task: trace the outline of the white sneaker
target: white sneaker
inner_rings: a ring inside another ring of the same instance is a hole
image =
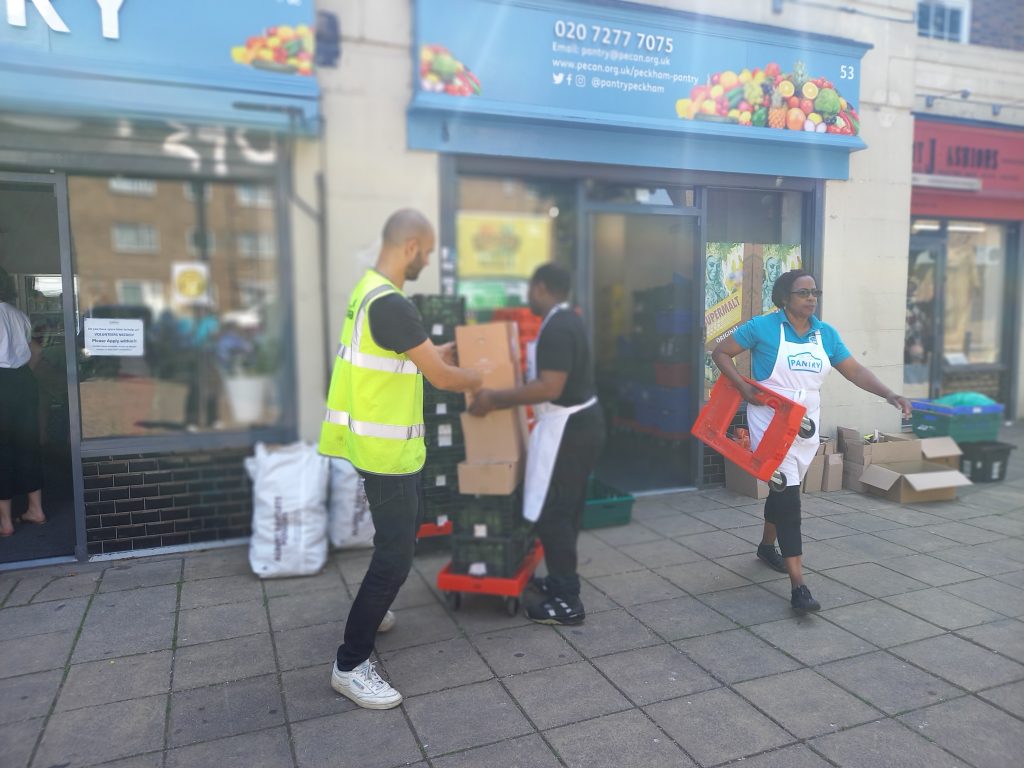
[[[367,660],[349,672],[339,671],[336,661],[333,667],[330,687],[363,708],[380,710],[394,708],[403,701],[403,696],[377,673],[372,662]]]
[[[378,633],[385,633],[393,629],[397,621],[396,616],[391,610],[388,610],[385,615],[378,628]]]

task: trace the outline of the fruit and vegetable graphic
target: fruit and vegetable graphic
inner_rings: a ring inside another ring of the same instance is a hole
[[[832,82],[822,77],[810,78],[803,63],[798,60],[790,73],[783,73],[776,62],[769,63],[764,68],[744,69],[737,73],[731,70],[712,74],[707,83],[694,86],[688,97],[679,99],[674,106],[679,119],[712,121],[762,127],[852,136],[859,135],[860,118],[852,104],[842,97]]]
[[[315,43],[313,32],[308,25],[289,26],[282,25],[267,28],[264,34],[250,37],[244,46],[232,47],[231,54],[233,62],[282,73],[313,76]]]
[[[460,96],[480,95],[481,87],[478,78],[444,46],[435,44],[423,44],[420,50],[420,68],[421,86],[424,91]]]

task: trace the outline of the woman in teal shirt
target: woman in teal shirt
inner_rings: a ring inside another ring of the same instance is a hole
[[[784,491],[770,493],[765,505],[763,537],[756,555],[777,571],[787,573],[791,581],[791,606],[799,612],[815,611],[821,608],[804,583],[801,560],[802,556],[800,485],[819,444],[820,388],[831,369],[836,369],[859,388],[882,397],[909,417],[911,407],[909,401],[888,388],[870,371],[854,359],[836,330],[816,317],[817,301],[821,294],[810,274],[802,270],[792,270],[780,276],[772,288],[772,299],[778,311],[751,319],[716,347],[712,357],[723,374],[737,387],[748,404],[747,417],[752,447],[756,449],[773,414],[772,409],[758,404],[759,392],[741,376],[732,358],[750,349],[753,379],[783,396],[803,403],[816,430],[811,436],[797,438],[780,467],[786,478],[787,486]],[[777,538],[782,556],[774,546]]]

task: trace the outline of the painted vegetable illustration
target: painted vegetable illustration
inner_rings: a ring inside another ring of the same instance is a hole
[[[798,60],[790,73],[783,73],[776,62],[769,63],[764,68],[744,69],[737,73],[731,70],[712,74],[707,83],[693,86],[688,97],[679,99],[675,105],[676,116],[685,120],[705,120],[763,127],[852,136],[859,135],[860,118],[852,104],[842,97],[832,82],[822,77],[814,78],[809,76],[803,63]]]
[[[250,37],[244,46],[233,47],[231,51],[232,60],[237,63],[287,74],[296,74],[304,76],[313,76],[315,43],[312,30],[306,25],[290,26],[283,25],[267,28],[264,34]]]
[[[459,96],[471,96],[480,94],[481,88],[478,78],[444,46],[433,44],[423,44],[420,50],[420,68],[421,88],[426,91]]]

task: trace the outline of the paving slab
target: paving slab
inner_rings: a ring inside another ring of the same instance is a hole
[[[983,625],[960,629],[957,634],[1011,659],[1024,663],[1024,622],[1009,619],[988,623]]]
[[[592,578],[591,583],[613,601],[624,607],[628,607],[683,596],[684,592],[664,578],[649,570],[633,572]]]
[[[962,695],[961,689],[886,652],[879,652],[828,663],[818,667],[817,671],[868,703],[889,715],[893,715],[930,705]]]
[[[583,654],[590,658],[631,649],[661,643],[660,639],[638,620],[623,610],[615,610],[602,613],[589,617],[583,625],[558,627],[557,630],[566,640]]]
[[[39,766],[86,766],[163,748],[167,696],[154,696],[147,698],[101,705],[57,713],[50,718],[33,763]]]
[[[868,595],[839,582],[820,573],[806,575],[808,587],[812,590],[814,596],[825,609],[866,601],[872,598]],[[781,580],[775,580],[761,583],[764,588],[778,595],[788,602],[791,597],[791,585],[788,577]]]
[[[484,633],[473,638],[474,646],[486,662],[499,677],[552,667],[579,661],[581,657],[566,641],[564,637],[550,627],[532,624],[525,626]],[[593,622],[595,618],[589,617],[588,622]]]
[[[901,720],[914,730],[977,768],[1005,768],[1016,763],[1018,757],[1024,753],[1024,729],[1019,721],[989,704],[972,697],[965,697],[904,715]]]
[[[44,723],[44,718],[40,717],[32,720],[24,720],[0,726],[0,744],[4,744],[3,755],[5,762],[5,768],[26,768]]]
[[[805,616],[769,623],[756,625],[750,630],[770,644],[807,665],[814,665],[862,654],[877,650],[876,646],[849,632],[819,617]]]
[[[871,533],[902,528],[903,524],[884,517],[877,516],[865,511],[848,512],[831,516],[825,519],[852,530],[867,533]]]
[[[1024,589],[1019,588],[991,578],[983,578],[968,582],[949,585],[943,588],[948,592],[1007,616],[1024,616]]]
[[[545,734],[558,754],[569,768],[622,768],[626,766],[643,766],[647,768],[687,768],[694,765],[693,761],[660,729],[639,711],[632,710],[552,730]]]
[[[841,515],[833,518],[821,517],[813,517],[802,520],[801,527],[801,532],[804,536],[817,541],[849,535],[853,535],[855,531],[851,528],[841,523],[839,519],[847,516]]]
[[[953,635],[944,635],[893,648],[892,652],[918,666],[967,690],[975,691],[1015,681],[1024,678],[1024,666],[995,652]]]
[[[596,577],[644,569],[642,565],[632,558],[616,549],[601,542],[596,544],[585,548],[581,547],[578,554],[578,572],[581,577],[591,579]]]
[[[261,599],[179,611],[177,638],[177,645],[182,646],[240,637],[246,635],[266,633],[269,629],[265,605]]]
[[[233,575],[195,581],[186,581],[181,588],[181,610],[263,599],[262,585],[258,578],[250,574],[244,575]]]
[[[802,669],[736,684],[735,690],[762,711],[768,713],[789,732],[802,739],[836,731],[879,718],[882,713],[843,690],[818,673],[808,669]]]
[[[800,744],[771,751],[744,759],[741,765],[745,768],[831,768],[831,764],[816,754],[807,746]]]
[[[746,626],[773,621],[791,614],[791,608],[788,600],[783,599],[758,585],[751,585],[743,587],[704,594],[700,599],[705,604],[728,617],[741,626]]]
[[[381,660],[383,668],[394,685],[405,696],[409,697],[491,679],[495,675],[468,641],[460,637],[382,654]]]
[[[840,766],[856,766],[860,768],[958,768],[969,768],[966,764],[947,753],[921,736],[893,721],[887,720],[857,727],[844,732],[816,739],[809,744]]]
[[[748,526],[755,524],[761,524],[762,520],[760,514],[752,514],[737,507],[726,507],[722,508],[704,508],[694,509],[688,512],[690,516],[717,528],[726,530]]]
[[[323,624],[292,630],[287,630],[273,633],[277,652],[279,669],[286,670],[306,667],[318,664],[330,664],[336,657],[337,650],[343,639],[343,627],[336,624]]]
[[[942,634],[942,629],[880,600],[874,600],[822,611],[821,616],[873,644],[884,648]]]
[[[865,562],[877,562],[903,556],[913,555],[914,551],[908,548],[885,540],[875,535],[867,533],[858,534],[831,539],[826,543],[834,548],[858,558]]]
[[[350,711],[357,708],[356,704],[334,691],[330,684],[333,660],[329,660],[320,664],[300,669],[289,670],[281,673],[281,684],[289,721],[293,723],[301,721]],[[382,676],[389,678],[385,671]],[[398,685],[400,691],[406,690]]]
[[[701,765],[712,765],[758,753],[794,742],[795,738],[762,714],[736,693],[724,688],[714,690],[652,705],[644,709],[649,716]]]
[[[746,553],[717,558],[713,562],[735,573],[751,582],[758,583],[780,580],[788,580],[786,575],[775,571],[762,561],[757,558],[754,550]]]
[[[201,553],[190,554],[185,560],[183,574],[185,581],[191,581],[228,576],[252,574],[248,558],[248,546],[242,545],[216,549]]]
[[[1003,617],[999,614],[969,601],[951,594],[940,588],[932,588],[888,597],[886,601],[935,625],[948,630],[960,629],[999,620]]]
[[[672,515],[644,521],[643,524],[650,529],[668,538],[674,538],[716,531],[716,527],[682,512],[677,512]],[[685,541],[681,542],[685,545]]]
[[[31,642],[17,641],[18,653],[0,653],[0,679],[58,668],[63,668],[66,663],[77,633],[74,629],[65,631],[32,636]]]
[[[670,645],[660,645],[606,656],[594,661],[595,666],[634,703],[641,706],[718,687],[720,683],[691,660],[685,653]]]
[[[263,675],[276,671],[273,648],[269,633],[264,633],[180,648],[175,652],[173,690],[183,690]]]
[[[745,629],[737,629],[688,639],[675,643],[676,647],[687,654],[692,660],[727,684],[776,674],[800,668],[800,663],[774,648]]]
[[[413,764],[421,765],[422,752],[401,709],[374,711],[357,708],[348,712],[305,721],[291,726],[298,768],[391,768]]]
[[[735,623],[725,616],[693,597],[681,597],[676,599],[640,605],[630,609],[630,613],[658,635],[662,639],[670,641],[735,628]]]
[[[932,586],[943,586],[978,579],[980,575],[974,571],[955,565],[935,556],[926,554],[915,554],[906,557],[894,558],[886,561],[885,566],[890,569]]]
[[[750,542],[726,531],[716,530],[710,532],[688,535],[676,538],[678,542],[709,559],[713,559],[737,554],[750,553]]]
[[[394,629],[377,637],[377,651],[384,652],[449,639],[459,634],[458,626],[444,612],[439,605],[409,608],[395,611],[396,623]],[[343,632],[343,624],[338,627],[339,637]]]
[[[62,711],[144,697],[155,694],[167,694],[170,690],[172,651],[166,650],[151,653],[76,664],[70,667],[56,706],[56,711]]]
[[[200,766],[215,766],[219,768],[280,768],[293,765],[287,730],[281,726],[258,732],[230,737],[174,749],[167,752],[166,768],[196,768]]]
[[[1005,534],[997,532],[975,525],[973,519],[970,524],[961,522],[948,522],[938,525],[930,525],[926,527],[929,532],[945,537],[955,543],[963,545],[975,545],[1003,539]],[[990,520],[991,516],[974,519],[977,520]]]
[[[329,562],[320,573],[308,576],[263,580],[262,585],[267,597],[307,594],[323,590],[328,591],[340,591],[344,585],[340,572]]]
[[[1022,681],[987,690],[979,693],[979,697],[1024,720],[1024,681]]]
[[[876,563],[861,563],[852,565],[824,570],[822,574],[873,597],[885,597],[928,588],[928,584],[911,578]]]
[[[970,525],[999,533],[1007,536],[1024,537],[1024,520],[1016,518],[1004,513],[1005,514],[990,515],[971,519]]]
[[[432,762],[435,768],[479,768],[483,766],[500,766],[504,768],[560,768],[561,764],[548,746],[539,735],[534,734],[513,739],[496,744],[477,748],[439,758],[434,758]]]
[[[708,592],[747,585],[748,581],[734,572],[707,560],[700,561],[659,568],[654,571],[681,589],[692,595],[704,594]]]
[[[256,731],[283,724],[284,720],[282,701],[275,674],[222,684],[171,693],[169,738],[169,746],[176,747]]]
[[[533,724],[539,729],[545,730],[633,708],[631,703],[596,669],[589,662],[579,662],[554,668],[514,676],[504,680],[505,686]]]
[[[0,725],[37,718],[48,714],[64,674],[60,669],[49,671],[23,675],[0,680]]]
[[[433,756],[484,745],[527,734],[534,730],[511,697],[497,681],[488,681],[441,692],[406,699],[404,707],[428,755]]]
[[[659,538],[654,541],[621,547],[621,551],[643,566],[653,569],[666,566],[701,561],[703,557],[684,546],[670,539]]]
[[[88,598],[75,598],[9,608],[0,610],[0,643],[38,635],[77,629],[88,605]]]
[[[661,539],[661,535],[638,522],[634,522],[623,526],[614,526],[592,530],[592,535],[607,544],[618,548],[622,548],[628,545],[654,541]]]
[[[102,581],[99,588],[101,592],[117,591],[177,583],[183,576],[183,559],[175,558],[168,560],[154,561],[142,560],[116,564],[104,569],[102,576]]]
[[[78,597],[87,597],[95,592],[102,573],[92,572],[81,574],[75,574],[59,577],[50,582],[32,598],[32,603],[35,604],[55,600],[65,600]]]
[[[991,552],[985,545],[977,545],[969,547],[956,546],[931,553],[937,558],[976,572],[985,576],[996,576],[1020,570],[1021,563]]]

